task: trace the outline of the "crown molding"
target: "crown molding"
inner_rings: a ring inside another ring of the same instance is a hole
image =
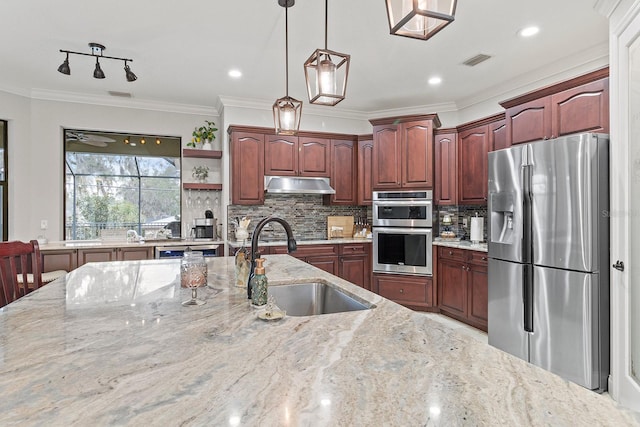
[[[0,85],[0,91],[15,95],[20,96],[27,98],[31,98],[31,92],[27,89],[11,86]]]
[[[427,113],[435,113],[458,112],[458,105],[454,102],[446,102],[448,103],[429,104],[407,107],[373,111],[366,113],[368,120],[382,118],[402,116],[419,115]]]
[[[186,114],[212,116],[218,116],[217,110],[213,107],[162,102],[147,100],[140,100],[128,98],[119,98],[110,96],[96,95],[92,95],[70,92],[53,91],[44,89],[33,89],[30,93],[30,98],[39,100],[65,102],[104,106],[147,110]]]
[[[493,100],[497,103],[529,91],[587,73],[605,67],[609,64],[609,42],[604,42],[570,56],[563,58],[563,60],[534,69],[513,79],[502,82],[470,97],[458,101],[457,105],[459,110],[463,110]]]
[[[596,11],[602,15],[607,16],[605,17],[610,18],[616,8],[621,2],[621,0],[596,0],[593,7]]]

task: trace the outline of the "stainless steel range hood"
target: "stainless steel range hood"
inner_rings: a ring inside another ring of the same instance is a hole
[[[265,187],[265,191],[269,193],[282,194],[335,194],[335,190],[330,186],[328,178],[316,177],[298,177],[276,176],[265,176],[264,179]]]

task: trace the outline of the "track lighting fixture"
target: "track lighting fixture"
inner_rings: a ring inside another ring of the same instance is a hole
[[[300,123],[302,107],[302,102],[290,97],[288,93],[288,8],[295,4],[295,0],[278,0],[278,4],[285,8],[285,65],[286,93],[285,97],[277,99],[273,105],[274,124],[276,134],[287,135],[294,135],[298,132]]]
[[[69,54],[75,54],[85,56],[92,56],[96,58],[96,63],[93,75],[94,78],[99,79],[104,79],[105,75],[100,66],[99,59],[107,59],[122,60],[125,64],[124,68],[127,81],[132,82],[137,80],[137,76],[132,72],[127,62],[132,62],[132,59],[108,56],[104,56],[102,51],[106,49],[106,47],[98,43],[89,43],[89,47],[91,48],[91,53],[84,53],[60,49],[60,52],[66,53],[66,58],[62,64],[58,68],[59,72],[66,75],[70,75]]]

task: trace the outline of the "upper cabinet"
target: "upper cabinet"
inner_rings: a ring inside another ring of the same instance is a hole
[[[232,204],[243,205],[264,204],[264,158],[265,150],[264,145],[265,135],[261,133],[255,132],[244,131],[238,128],[229,127],[230,143],[231,171],[231,192]]]
[[[457,134],[456,129],[444,129],[437,131],[434,137],[435,168],[434,191],[434,199],[436,205],[457,205]]]
[[[420,116],[408,116],[371,120],[373,127],[373,154],[372,158],[373,190],[402,189],[429,189],[433,187],[433,135],[434,129],[440,126],[438,116],[434,114]]]
[[[357,205],[372,205],[373,180],[372,179],[373,153],[373,135],[363,135],[358,137],[358,147],[357,154],[358,158],[357,162],[358,172],[358,192]]]
[[[609,133],[609,88],[608,67],[567,81],[552,85],[500,103],[506,110],[506,143],[510,145],[530,142],[538,140],[554,138],[565,135],[584,131]]]
[[[316,137],[307,137],[272,135],[267,135],[265,143],[265,175],[286,176],[301,176],[330,177],[330,140]]]
[[[458,138],[458,203],[465,205],[486,204],[487,192],[487,180],[488,174],[487,159],[487,155],[489,151],[489,136],[488,125],[484,124],[460,131]]]
[[[332,195],[326,196],[327,203],[337,205],[355,205],[358,203],[357,168],[357,145],[353,139],[332,139],[330,145],[330,155],[331,173],[330,182],[336,193]]]

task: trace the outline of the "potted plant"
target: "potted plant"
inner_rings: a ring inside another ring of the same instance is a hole
[[[191,141],[186,145],[190,147],[195,147],[199,144],[202,144],[202,149],[212,149],[211,142],[216,139],[215,133],[218,129],[215,127],[215,123],[212,121],[205,120],[205,125],[199,127],[195,127],[192,133],[192,137]]]
[[[193,169],[192,174],[193,178],[203,183],[207,180],[209,173],[209,168],[206,166],[195,166]]]

